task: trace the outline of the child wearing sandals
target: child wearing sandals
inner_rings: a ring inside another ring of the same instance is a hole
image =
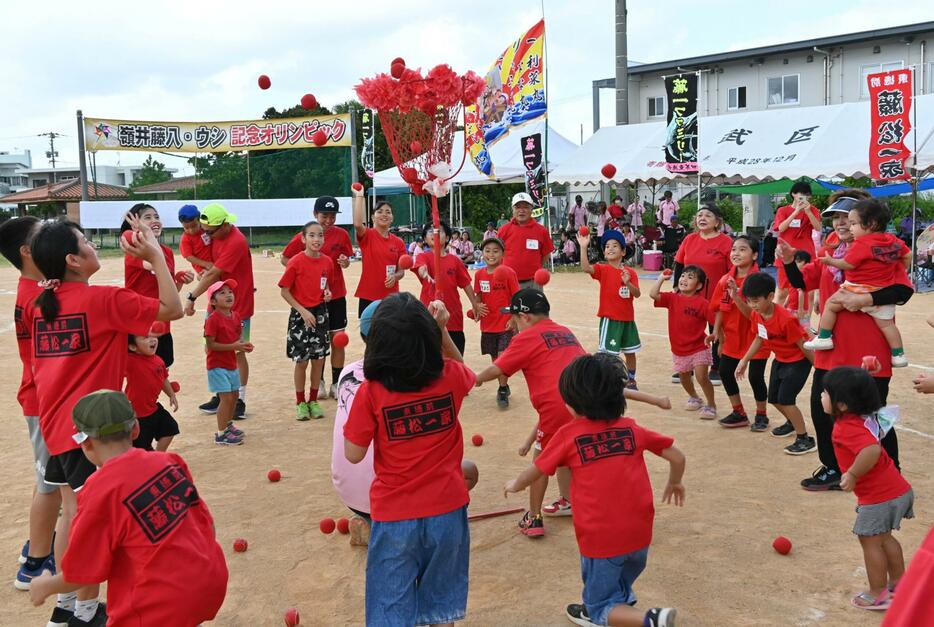
[[[899,529],[902,518],[913,518],[913,491],[879,443],[880,428],[877,419],[872,415],[882,407],[877,388],[868,372],[859,368],[845,366],[833,369],[824,376],[821,400],[824,409],[834,420],[832,439],[834,451],[842,472],[840,486],[842,490],[855,492],[857,497],[856,520],[853,530],[862,546],[869,585],[869,589],[852,598],[853,607],[869,610],[884,610],[888,608],[897,584],[905,570],[902,547],[892,534],[892,529]]]

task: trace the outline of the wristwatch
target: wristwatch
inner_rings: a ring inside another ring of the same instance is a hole
[[[191,291],[187,295],[187,300],[193,303],[196,302],[196,298]]]

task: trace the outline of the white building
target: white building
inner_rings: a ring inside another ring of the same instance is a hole
[[[27,177],[21,171],[32,167],[32,163],[31,154],[29,150],[25,150],[21,153],[12,153],[4,151],[0,151],[0,195],[4,195],[24,190],[28,188]]]
[[[127,187],[131,185],[137,172],[142,168],[138,165],[126,166],[99,165],[95,168],[88,168],[89,183],[95,179],[98,183],[123,187]],[[19,174],[27,178],[26,187],[35,188],[79,178],[79,168],[27,168],[19,170]],[[167,168],[166,172],[173,173],[178,170]]]

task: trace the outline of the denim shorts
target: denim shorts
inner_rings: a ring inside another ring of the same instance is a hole
[[[217,393],[238,392],[240,385],[239,371],[235,369],[213,368],[208,370],[208,386],[211,393]]]
[[[632,588],[635,581],[645,568],[647,559],[648,547],[645,548],[625,554],[608,558],[589,558],[581,555],[581,569],[584,585],[582,597],[591,622],[597,625],[607,625],[609,614],[616,605],[635,605],[636,596]]]
[[[388,522],[372,521],[367,557],[365,606],[367,626],[406,627],[454,622],[465,618],[468,592],[469,536],[466,505],[449,513],[423,518]]]

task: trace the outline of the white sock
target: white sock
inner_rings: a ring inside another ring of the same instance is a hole
[[[70,593],[57,595],[56,606],[69,611],[74,611],[76,603],[76,595],[75,591]]]
[[[239,389],[239,400],[243,401],[245,404],[246,398],[246,386],[241,386]]]
[[[76,601],[74,613],[75,618],[89,623],[95,615],[99,604],[98,599],[96,599],[82,601],[80,600]]]

